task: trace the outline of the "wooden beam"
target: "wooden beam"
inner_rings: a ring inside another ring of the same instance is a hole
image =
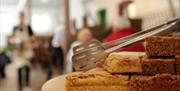
[[[174,8],[173,1],[172,0],[168,0],[169,5],[169,9],[170,9],[172,17],[176,17],[175,9]]]
[[[69,4],[70,0],[64,0],[64,12],[65,16],[64,14],[65,20],[65,25],[66,37],[66,41],[67,51],[69,49],[70,45],[70,39],[71,41],[70,36],[71,36],[70,33],[70,11]]]
[[[31,26],[32,20],[32,0],[27,0],[27,6],[26,11],[27,9],[27,16],[28,22]]]

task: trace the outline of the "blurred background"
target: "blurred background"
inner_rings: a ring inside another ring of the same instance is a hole
[[[95,39],[102,42],[106,42],[114,40],[134,33],[140,31],[144,31],[172,19],[180,16],[180,0],[0,0],[0,91],[40,91],[42,85],[48,80],[52,78],[63,74],[70,73],[74,71],[72,63],[73,48],[78,45],[83,44]],[[144,51],[143,43],[136,43],[120,51]]]

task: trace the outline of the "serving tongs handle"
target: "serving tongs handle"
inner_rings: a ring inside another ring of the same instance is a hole
[[[136,42],[143,40],[147,37],[155,35],[164,34],[170,33],[175,30],[173,29],[178,27],[179,29],[180,25],[179,26],[180,22],[180,18],[177,19],[175,19],[163,24],[153,28],[147,31],[143,31],[135,33],[135,34],[122,38],[118,40],[112,41],[114,42],[110,44],[118,44],[120,45],[118,45],[113,47],[106,50],[104,50],[108,53],[110,53],[119,49],[127,46]],[[118,43],[122,43],[120,44]]]

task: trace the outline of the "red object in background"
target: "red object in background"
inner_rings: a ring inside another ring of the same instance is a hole
[[[107,38],[105,38],[103,42],[107,42],[111,41],[124,37],[132,34],[135,33],[133,28],[129,27],[127,28],[121,29],[111,33]],[[136,43],[124,48],[118,51],[132,51],[143,52],[144,51],[144,47],[142,43],[140,42],[141,43]]]

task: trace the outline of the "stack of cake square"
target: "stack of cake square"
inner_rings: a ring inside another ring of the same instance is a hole
[[[96,68],[89,71],[80,73],[78,74],[67,76],[66,80],[67,84],[67,91],[180,91],[180,37],[164,36],[153,36],[145,39],[145,44],[146,52],[119,52],[111,53],[107,58],[104,64],[104,67],[100,68]]]
[[[150,57],[154,60],[155,58],[155,60],[159,59],[162,60],[162,61],[167,63],[168,62],[167,60],[171,61],[172,62],[167,64],[162,64],[164,65],[160,67],[168,67],[167,69],[164,69],[165,72],[165,70],[167,71],[171,69],[174,74],[180,75],[180,37],[164,36],[152,36],[154,37],[150,37],[146,38],[146,55]],[[175,66],[172,66],[173,67],[175,68],[169,68],[170,66],[170,64]],[[169,65],[169,67],[167,66]],[[167,73],[169,73],[168,71]]]

